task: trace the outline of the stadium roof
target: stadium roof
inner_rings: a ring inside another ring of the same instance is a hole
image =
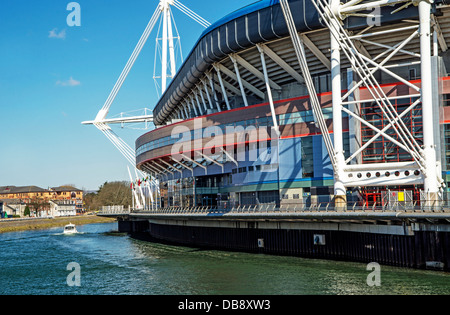
[[[156,105],[154,111],[155,125],[162,125],[165,120],[195,86],[213,64],[222,60],[230,54],[242,51],[255,46],[256,44],[269,42],[281,38],[287,37],[289,33],[286,25],[280,5],[278,0],[263,0],[247,6],[228,15],[216,22],[203,32],[169,86]],[[310,0],[291,0],[290,5],[298,32],[305,32],[324,28],[319,19],[318,13]],[[408,18],[414,18],[418,16],[417,8],[411,6],[393,15],[389,13],[394,9],[390,7],[381,9],[382,23],[396,22]],[[359,17],[349,17],[344,20],[344,27],[348,29],[357,29],[367,26],[367,19]]]

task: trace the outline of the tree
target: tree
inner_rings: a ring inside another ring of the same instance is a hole
[[[130,190],[130,183],[125,181],[117,181],[115,182],[106,182],[99,187],[99,191],[96,193],[90,193],[84,194],[84,200],[86,209],[93,210],[99,210],[103,206],[107,206],[122,205],[125,207],[132,206],[132,194]]]
[[[98,210],[101,205],[97,202],[97,193],[93,192],[87,193],[86,191],[83,195],[84,208],[88,211],[97,210]]]
[[[29,202],[27,206],[29,206],[34,210],[36,217],[40,217],[41,210],[42,211],[46,209],[49,209],[50,205],[50,203],[42,199],[35,197],[33,197]]]
[[[28,205],[27,204],[24,210],[24,216],[30,216],[30,209]]]
[[[132,195],[129,186],[131,185],[127,182],[124,181],[120,182],[113,182],[109,183],[107,182],[103,185],[101,187],[98,193],[98,201],[104,206],[122,205],[127,208],[132,202]]]

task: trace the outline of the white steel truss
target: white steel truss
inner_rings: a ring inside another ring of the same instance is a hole
[[[435,142],[433,108],[438,104],[433,104],[432,89],[431,37],[431,3],[426,0],[413,1],[405,0],[366,1],[362,5],[360,0],[353,0],[343,4],[336,0],[311,0],[330,33],[332,98],[333,110],[333,131],[334,141],[331,142],[327,126],[323,124],[323,114],[317,107],[314,86],[308,83],[310,77],[302,41],[295,28],[287,0],[280,0],[282,7],[309,92],[316,121],[321,129],[335,174],[335,196],[342,201],[346,200],[346,188],[364,186],[387,186],[423,184],[427,200],[436,201],[443,186],[439,162],[437,158]],[[419,12],[419,24],[369,33],[370,27],[359,34],[350,35],[341,22],[348,16],[369,16],[366,12],[382,6],[401,4],[399,8],[393,10],[392,15],[411,5],[417,5]],[[357,156],[379,137],[383,138],[409,154],[411,161],[377,164],[358,164]],[[344,156],[342,119],[344,113],[374,131],[375,135],[351,155],[347,160]],[[365,119],[361,113],[350,110],[347,105],[358,104],[367,101],[354,100],[353,93],[361,87],[367,88],[371,97],[370,102],[374,102],[388,122],[387,126],[381,130]],[[413,92],[403,96],[388,97],[375,76],[376,71],[382,71],[384,75],[390,76],[406,85]],[[412,84],[389,69],[420,63],[421,67],[421,85]],[[413,110],[422,108],[423,140],[416,139],[405,123],[405,116]],[[345,57],[350,63],[352,72],[360,79],[342,96],[341,77],[341,57]],[[404,39],[392,46],[376,43],[372,38],[378,35],[404,34]],[[366,43],[386,49],[377,56],[369,58],[364,50],[358,49],[360,43]],[[407,109],[399,113],[393,105],[392,100],[401,98],[416,99]],[[388,64],[395,55],[406,54],[409,58],[414,57],[418,60],[398,64]],[[406,50],[407,44],[418,37],[420,41],[420,54]]]

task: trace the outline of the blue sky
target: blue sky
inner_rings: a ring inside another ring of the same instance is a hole
[[[65,10],[70,0],[1,0],[0,8],[0,185],[36,185],[44,188],[66,184],[75,184],[78,188],[97,189],[104,181],[128,180],[127,162],[102,133],[92,126],[81,126],[82,121],[93,120],[107,98],[145,28],[159,1],[155,0],[78,0],[81,10],[81,26],[68,27],[66,19],[70,11]],[[120,113],[146,108],[153,109],[158,99],[153,78],[153,69],[156,32],[155,28],[111,108],[109,117]],[[182,3],[212,23],[231,12],[255,1],[231,0],[223,1],[181,0]],[[181,37],[184,58],[188,55],[193,45],[204,29],[175,8],[172,8]],[[134,148],[134,140],[145,132],[113,127],[114,131]]]

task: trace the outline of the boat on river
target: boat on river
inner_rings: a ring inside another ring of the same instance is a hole
[[[75,225],[70,223],[71,224],[66,225],[64,228],[64,234],[74,234],[78,233],[78,232]]]

